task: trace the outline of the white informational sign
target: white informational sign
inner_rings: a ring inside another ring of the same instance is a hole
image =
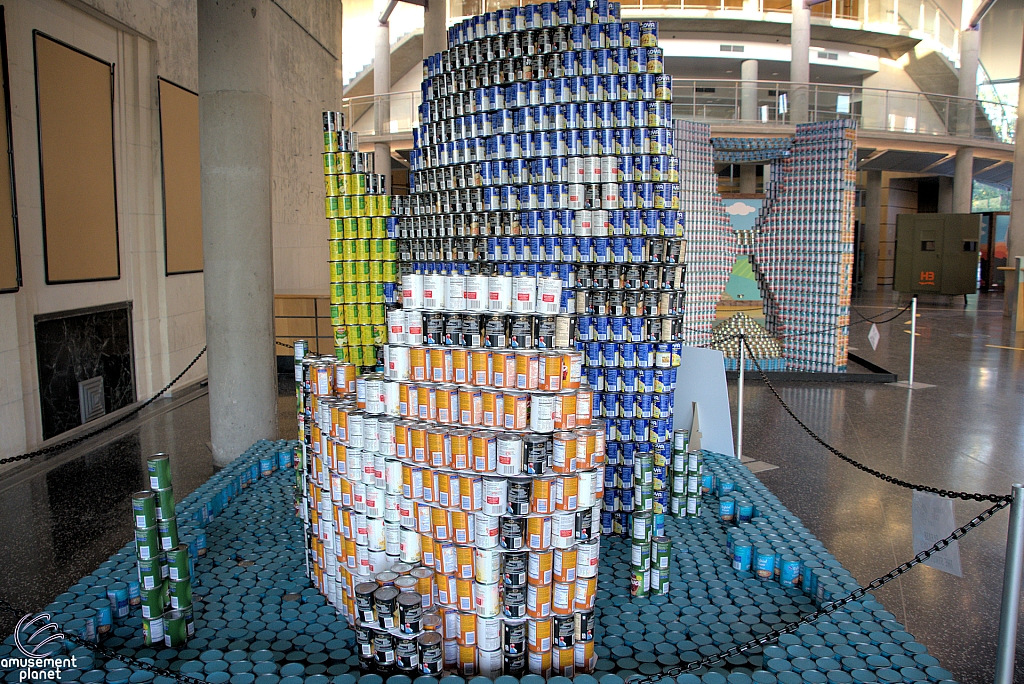
[[[913,495],[912,512],[913,547],[915,555],[929,548],[938,541],[950,535],[956,528],[953,509],[953,500],[930,493],[915,491]],[[958,542],[953,540],[948,547],[930,557],[924,564],[961,578],[962,572]]]
[[[714,452],[731,456],[735,455],[730,405],[722,352],[715,350],[683,346],[681,356],[681,364],[677,370],[673,429],[691,429],[693,418],[693,404],[697,403],[701,438],[701,448]]]
[[[877,346],[880,339],[880,335],[879,330],[876,324],[872,323],[870,330],[868,334],[868,339],[870,343],[873,350],[877,350]]]

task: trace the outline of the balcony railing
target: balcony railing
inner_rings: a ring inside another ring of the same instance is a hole
[[[1013,144],[1013,126],[975,126],[980,107],[990,112],[997,112],[1001,121],[1016,121],[1016,107],[1002,103],[967,99],[946,95],[829,84],[798,84],[786,82],[722,80],[693,80],[675,79],[673,85],[673,117],[716,124],[735,123],[755,127],[759,124],[792,124],[791,108],[794,89],[807,89],[809,106],[808,117],[811,122],[845,119],[856,120],[860,130],[894,132],[926,136],[948,136],[991,142]],[[352,128],[366,136],[384,135],[408,136],[418,118],[419,90],[345,99],[342,104]],[[389,105],[390,113],[379,125],[375,125],[373,108],[375,101]],[[744,91],[749,95],[747,119],[742,110]]]

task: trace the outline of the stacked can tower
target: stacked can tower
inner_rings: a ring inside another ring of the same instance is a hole
[[[157,454],[146,460],[151,491],[142,491],[134,494],[132,499],[135,522],[135,536],[139,582],[138,586],[145,643],[151,645],[162,643],[169,647],[183,647],[195,630],[192,603],[192,577],[193,557],[189,544],[180,540],[171,478],[170,457],[166,454]],[[131,599],[127,592],[123,604],[118,596],[111,597],[111,606],[119,618],[127,616]]]
[[[853,257],[856,162],[856,130],[854,121],[838,120],[797,126],[791,156],[779,164],[773,194],[774,210],[765,218],[755,246],[758,279],[778,304],[764,307],[768,330],[781,336],[788,369],[819,372],[844,372],[847,364],[850,295]],[[815,287],[807,289],[808,278],[815,278]]]
[[[583,354],[583,373],[593,393],[593,416],[606,420],[609,466],[605,472],[602,532],[629,536],[633,511],[662,516],[667,508],[673,392],[683,333],[685,261],[684,216],[679,209],[679,167],[671,115],[671,77],[664,74],[657,22],[620,21],[618,3],[574,1],[509,8],[468,19],[449,29],[449,50],[425,60],[420,125],[414,130],[410,214],[400,225],[403,295],[408,332],[422,332],[424,344],[449,345],[459,337],[469,346],[549,349],[574,347]]]
[[[340,112],[323,112],[324,141],[323,165],[326,195],[325,208],[330,230],[329,238],[330,297],[335,357],[359,367],[375,367],[380,364],[379,349],[385,338],[385,304],[396,302],[395,283],[397,278],[395,242],[397,219],[393,214],[392,198],[386,194],[386,177],[374,172],[373,153],[358,152],[358,134],[344,129],[344,115]]]
[[[596,664],[593,637],[600,532],[599,523],[605,455],[605,427],[592,413],[592,394],[582,380],[582,354],[574,350],[491,350],[479,346],[407,344],[418,339],[392,326],[386,351],[386,378],[374,373],[356,378],[354,392],[334,392],[335,372],[308,356],[302,360],[304,399],[313,423],[307,442],[303,513],[310,530],[310,574],[317,587],[354,624],[363,668],[387,672],[437,674],[445,669],[465,675],[569,674],[591,671]],[[420,609],[419,630],[404,627],[402,619]],[[379,619],[397,609],[396,624]],[[367,619],[370,605],[378,610],[377,621]]]

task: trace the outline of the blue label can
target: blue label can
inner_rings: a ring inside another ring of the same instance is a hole
[[[580,315],[577,320],[577,339],[584,341],[589,341],[593,339],[593,318],[588,315]]]
[[[719,518],[724,522],[733,523],[735,519],[735,502],[732,497],[722,496],[719,502]],[[748,560],[748,570],[749,568],[749,558]]]
[[[626,318],[624,317],[615,316],[610,318],[610,340],[617,342],[627,342],[627,337]]]
[[[619,416],[619,394],[612,392],[605,392],[603,395],[602,410],[602,417],[614,418]]]
[[[637,394],[633,393],[621,393],[619,400],[619,417],[632,418],[636,416],[636,406]]]
[[[638,368],[637,371],[638,392],[650,392],[655,391],[656,385],[654,369],[646,368]]]
[[[622,392],[639,392],[638,372],[637,369],[626,368],[621,371],[620,380]]]
[[[622,454],[621,461],[623,465],[634,465],[637,447],[636,443],[632,442],[624,442],[622,445]]]
[[[632,421],[634,440],[645,442],[649,440],[650,434],[650,421],[645,418],[637,418]]]
[[[606,342],[610,340],[610,318],[606,316],[594,316],[595,333],[594,338],[596,341]]]
[[[615,494],[615,490],[606,490],[604,497],[604,508],[601,513],[601,531],[602,535],[609,536],[613,535],[613,513],[616,499]],[[611,498],[611,504],[609,505],[609,498]]]
[[[607,342],[601,344],[602,348],[601,353],[602,364],[606,367],[615,367],[619,365],[619,349],[617,343]]]
[[[632,420],[627,418],[620,418],[615,419],[617,436],[624,442],[630,442],[635,439]]]
[[[602,345],[597,342],[588,342],[586,345],[586,366],[602,366]]]
[[[775,557],[774,550],[769,547],[759,547],[754,551],[753,560],[753,567],[757,578],[763,581],[774,579],[774,565]]]
[[[735,488],[735,483],[729,479],[723,478],[718,481],[718,496],[722,499],[733,492]]]
[[[620,369],[616,367],[603,368],[604,373],[603,374],[604,379],[603,388],[606,392],[618,392],[622,391],[622,382]]]
[[[606,39],[606,41],[609,48],[619,48],[622,44],[622,36],[623,26],[621,22],[613,21],[603,26]]]
[[[621,464],[621,444],[617,441],[608,441],[606,444],[606,451],[607,465],[614,466]],[[610,471],[614,479],[614,468],[605,468],[605,486],[608,487],[608,477]]]
[[[753,552],[753,548],[750,542],[745,540],[738,540],[733,542],[733,553],[732,566],[734,570],[741,572],[750,572]],[[723,502],[720,502],[720,514],[722,506]]]
[[[594,263],[609,263],[612,261],[611,254],[612,254],[610,241],[608,237],[593,237],[594,257]]]
[[[594,50],[595,68],[595,73],[601,75],[609,75],[613,73],[614,63],[611,50],[606,48],[602,48]]]
[[[633,259],[627,257],[627,246],[625,237],[614,237],[611,241],[611,259],[613,263],[624,263],[628,260],[630,261]]]
[[[737,522],[740,523],[749,523],[753,516],[754,506],[749,500],[742,500],[737,502],[736,510]]]
[[[617,466],[618,476],[618,486],[623,489],[632,489],[634,486],[634,466],[630,465]]]
[[[594,51],[590,49],[584,49],[578,53],[579,75],[584,76],[589,76],[594,74],[595,64],[595,58]]]
[[[650,344],[645,342],[646,338],[646,319],[640,315],[628,317],[628,334],[630,341],[638,343],[637,350],[637,365],[640,369],[649,367],[654,364],[644,363],[644,356],[650,352],[650,349],[641,347],[641,344]]]
[[[576,23],[569,29],[569,38],[571,49],[575,51],[579,51],[585,49],[587,45],[586,27],[582,24]]]
[[[619,344],[619,353],[620,365],[625,368],[635,368],[637,359],[636,356],[636,344],[631,342]]]
[[[653,417],[658,418],[668,418],[672,417],[673,413],[674,395],[668,391],[651,395],[654,399],[653,412]]]
[[[650,440],[660,447],[663,445],[668,445],[672,432],[672,426],[671,419],[658,418],[650,420]]]
[[[558,244],[559,252],[559,260],[564,261],[571,261],[575,255],[576,247],[576,238],[571,236],[562,236],[559,240]]]
[[[576,260],[587,263],[593,263],[595,259],[594,240],[590,237],[580,237],[576,239]]]
[[[639,73],[637,77],[638,79],[639,95],[642,100],[648,101],[652,101],[656,99],[656,88],[657,82],[656,75],[652,73]],[[642,60],[646,70],[647,64],[647,55],[645,54]],[[632,66],[632,58],[631,60],[631,68]],[[659,129],[662,130],[669,130],[667,129]]]
[[[586,375],[587,381],[591,389],[595,391],[599,391],[603,389],[604,377],[601,367],[586,367]]]
[[[655,395],[649,394],[638,394],[636,416],[649,419],[654,417],[652,409],[653,402],[652,397]]]
[[[604,474],[604,487],[607,494],[607,490],[611,490],[619,486],[617,470],[615,467],[606,467]],[[611,464],[609,459],[610,466],[615,464]],[[607,444],[610,446],[611,443]]]

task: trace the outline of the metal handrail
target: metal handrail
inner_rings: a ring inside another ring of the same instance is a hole
[[[965,127],[964,122],[973,121],[979,107],[1000,111],[1004,120],[1015,120],[1017,107],[1003,103],[941,94],[836,84],[807,83],[803,84],[780,81],[751,81],[712,79],[673,79],[673,115],[678,118],[715,123],[774,124],[791,124],[789,93],[796,87],[808,89],[809,122],[847,118],[856,120],[862,130],[889,131],[932,136],[963,137],[965,129],[973,139],[1010,144],[1014,141],[1014,130],[996,126],[980,131],[973,126]],[[354,129],[368,135],[376,135],[371,109],[377,98],[386,98],[392,112],[381,134],[409,133],[418,119],[420,90],[344,98],[341,105]],[[741,93],[745,90],[756,93],[757,108],[755,119],[743,120],[741,109]]]

